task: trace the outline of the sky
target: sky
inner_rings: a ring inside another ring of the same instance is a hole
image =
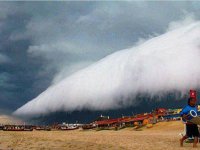
[[[176,22],[197,22],[200,18],[200,2],[191,1],[175,2],[151,2],[127,1],[125,2],[0,2],[0,103],[0,112],[12,112],[38,96],[41,93],[50,87],[56,85],[65,78],[69,77],[78,71],[95,63],[109,55],[124,49],[129,49],[136,46],[140,43],[152,38],[166,33],[171,27],[175,28]]]

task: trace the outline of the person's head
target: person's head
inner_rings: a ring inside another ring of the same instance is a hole
[[[188,101],[188,105],[193,106],[197,105],[196,104],[196,99],[194,98],[189,98]]]

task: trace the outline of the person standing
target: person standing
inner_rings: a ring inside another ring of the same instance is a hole
[[[195,124],[191,122],[187,121],[186,124],[186,135],[181,138],[180,141],[180,145],[182,148],[184,140],[190,137],[194,137],[193,147],[197,147],[198,140],[199,134],[198,128],[197,124]],[[189,120],[193,118],[189,115],[188,115],[192,109],[194,111],[197,113],[198,110],[196,104],[196,99],[194,97],[190,97],[188,100],[188,105],[182,109],[182,112],[181,110],[180,114],[183,120]]]

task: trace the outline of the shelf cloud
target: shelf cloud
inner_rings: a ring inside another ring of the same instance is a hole
[[[200,25],[199,21],[190,20],[186,20],[178,22],[172,22],[168,30],[163,34],[143,41],[127,49],[120,50],[109,55],[97,62],[66,77],[57,83],[57,82],[51,86],[45,91],[35,98],[16,110],[13,114],[18,115],[39,115],[62,110],[66,111],[70,111],[86,109],[95,110],[104,110],[115,109],[133,105],[137,102],[136,96],[139,94],[147,94],[154,96],[173,91],[180,91],[183,95],[191,88],[196,88],[200,87]]]

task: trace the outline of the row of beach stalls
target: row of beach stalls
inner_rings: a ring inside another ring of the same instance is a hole
[[[109,118],[109,117],[104,116],[100,116],[97,120],[92,123],[93,124],[95,124],[97,128],[118,128],[129,127],[138,126],[142,126],[150,124],[155,124],[162,116],[166,115],[166,109],[162,108],[158,108],[160,109],[157,109],[153,112],[152,113],[148,113],[138,114],[134,116],[125,116],[120,118],[110,119]]]
[[[91,124],[95,124],[97,128],[110,128],[114,127],[117,128],[126,127],[143,126],[150,124],[154,124],[158,122],[166,121],[170,121],[181,120],[180,113],[180,111],[183,109],[174,109],[156,108],[152,113],[148,113],[138,114],[134,116],[125,117],[113,119],[109,119],[109,117],[102,116]],[[198,110],[200,110],[200,106],[198,106]],[[200,115],[200,111],[198,111],[198,115]]]

